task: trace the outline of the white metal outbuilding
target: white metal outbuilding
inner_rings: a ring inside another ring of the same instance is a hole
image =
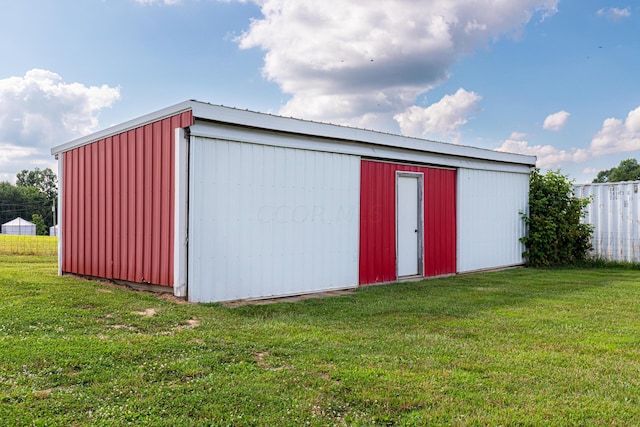
[[[591,202],[587,209],[587,214],[582,222],[594,225],[594,232],[592,237],[593,255],[612,261],[640,262],[640,181],[631,181],[627,182],[599,183],[577,185],[573,188],[576,196],[583,198],[590,198]]]
[[[202,302],[271,297],[357,287],[368,284],[521,265],[523,248],[518,239],[526,233],[519,213],[528,209],[529,172],[536,162],[533,157],[245,111],[194,101],[187,101],[51,149],[59,161],[61,219],[59,245],[59,271],[124,281],[172,287],[175,295]]]
[[[36,235],[36,225],[20,217],[18,217],[8,222],[1,225],[2,234],[15,235]]]

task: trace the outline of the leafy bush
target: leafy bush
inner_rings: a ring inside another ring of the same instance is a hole
[[[588,252],[592,247],[590,242],[593,226],[589,224],[582,224],[580,221],[590,200],[576,197],[572,189],[572,182],[558,171],[549,171],[544,175],[540,173],[539,169],[534,169],[530,176],[529,213],[520,213],[528,229],[528,235],[520,239],[525,245],[525,251],[523,255],[527,260],[528,264],[535,267],[546,267],[573,264],[583,262],[587,259]]]

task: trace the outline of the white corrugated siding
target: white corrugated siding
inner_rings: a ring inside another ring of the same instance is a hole
[[[192,137],[190,151],[188,298],[192,301],[220,301],[296,294],[358,286],[359,201],[360,159],[356,156]]]
[[[528,206],[529,174],[465,169],[458,169],[457,178],[457,254],[458,272],[464,272],[503,267],[522,264],[524,247],[519,239],[525,235],[525,226],[519,212],[525,212]]]
[[[587,210],[587,215],[582,222],[594,224],[594,231],[592,239],[593,249],[593,255],[613,261],[619,261],[640,262],[640,182],[614,183],[582,185],[575,186],[575,195],[582,198],[594,197]]]

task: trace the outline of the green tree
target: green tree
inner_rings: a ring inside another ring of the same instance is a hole
[[[21,216],[26,219],[31,215],[24,217],[25,213],[23,208],[25,205],[24,197],[20,190],[15,186],[8,182],[0,182],[0,224],[3,224],[19,216]]]
[[[44,194],[51,203],[57,200],[57,177],[53,171],[49,168],[42,170],[36,167],[34,170],[30,171],[25,169],[17,174],[16,186],[21,187],[34,187]]]
[[[630,158],[631,159],[622,160],[618,166],[604,171],[600,171],[597,176],[592,182],[596,183],[630,181],[640,180],[640,165],[636,159]]]
[[[38,214],[44,221],[46,226],[52,226],[54,221],[52,209],[53,205],[57,202],[57,178],[49,168],[41,171],[37,168],[33,171],[24,170],[17,174],[17,178],[16,185],[6,182],[0,182],[0,225],[17,217],[27,219],[32,218],[32,214]]]
[[[525,245],[525,251],[523,255],[527,260],[528,264],[535,267],[544,267],[574,264],[586,260],[591,245],[590,241],[593,228],[590,224],[582,224],[581,220],[590,201],[575,196],[572,189],[572,182],[558,171],[549,171],[544,175],[540,173],[539,169],[534,169],[530,176],[529,213],[521,213],[528,230],[528,235],[520,239]]]
[[[31,222],[36,225],[36,234],[39,235],[48,235],[48,229],[41,215],[37,214],[33,214],[32,217]]]

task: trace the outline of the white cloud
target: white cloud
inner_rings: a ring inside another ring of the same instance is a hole
[[[531,145],[524,139],[526,135],[515,132],[496,149],[502,151],[538,156],[537,166],[541,168],[555,168],[567,163],[579,163],[602,156],[627,152],[640,151],[640,106],[629,112],[624,121],[616,118],[609,118],[604,120],[602,128],[596,134],[587,148],[572,148],[568,150],[560,150],[550,145]]]
[[[473,92],[469,92],[461,88],[454,94],[444,96],[440,101],[425,108],[414,106],[409,107],[405,112],[395,115],[394,118],[399,124],[402,132],[405,135],[438,139],[438,137],[453,137],[456,141],[459,137],[458,128],[467,122],[470,114],[477,110],[477,103],[481,100],[481,96]]]
[[[571,114],[563,110],[556,113],[550,115],[546,117],[543,124],[543,128],[546,130],[557,131],[561,130],[565,125],[570,115]]]
[[[524,139],[526,135],[521,133],[513,132],[509,139],[505,140],[496,151],[500,151],[514,153],[537,156],[536,166],[545,169],[556,168],[567,162],[581,162],[586,160],[590,157],[586,150],[573,148],[570,150],[560,150],[550,145],[529,145],[529,142]]]
[[[590,167],[588,167],[583,169],[582,173],[586,175],[596,175],[601,169]]]
[[[56,172],[54,159],[49,155],[43,155],[43,152],[34,147],[23,147],[7,143],[0,143],[0,181],[6,181],[11,182],[15,181],[17,172],[23,169],[33,169],[36,167],[43,169],[49,167]],[[31,165],[17,168],[16,165]]]
[[[613,7],[615,8],[602,8],[597,11],[597,15],[600,16],[605,17],[612,20],[618,20],[630,16],[631,14],[630,10],[627,8],[622,9]]]
[[[488,0],[481,2],[462,0],[380,0],[372,7],[369,2],[340,0],[253,0],[262,10],[263,18],[252,21],[250,28],[237,39],[242,48],[258,47],[265,51],[263,73],[266,78],[277,83],[291,98],[281,109],[280,114],[348,124],[371,122],[371,116],[384,123],[393,123],[389,118],[404,112],[415,103],[416,98],[447,78],[449,68],[457,58],[501,37],[517,35],[536,13],[543,17],[556,13],[558,0]]]
[[[609,118],[604,120],[602,128],[594,137],[591,142],[590,149],[594,156],[600,156],[615,153],[634,151],[640,150],[640,107],[629,112],[625,121],[614,118]]]
[[[51,147],[96,130],[98,125],[98,113],[104,108],[110,107],[120,98],[120,89],[107,86],[88,86],[78,83],[65,83],[59,75],[50,71],[39,69],[32,69],[22,77],[11,77],[0,80],[0,148],[3,152],[0,156],[0,178],[14,180],[16,173],[25,168],[32,169],[37,166],[52,167],[54,163],[49,151]]]

